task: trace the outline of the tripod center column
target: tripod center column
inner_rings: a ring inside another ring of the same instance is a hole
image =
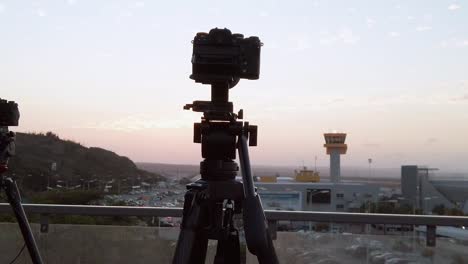
[[[224,104],[228,102],[229,98],[229,87],[227,83],[215,83],[211,85],[211,101],[215,104]]]

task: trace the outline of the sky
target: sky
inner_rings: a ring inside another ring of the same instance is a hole
[[[332,131],[347,132],[348,153],[342,157],[342,166],[367,166],[368,158],[372,158],[374,167],[398,167],[404,164],[427,165],[449,171],[468,172],[468,1],[390,1],[93,1],[89,0],[11,1],[0,0],[0,97],[19,102],[21,114],[20,126],[11,130],[26,132],[54,131],[62,138],[71,139],[88,146],[96,146],[112,150],[135,161],[196,164],[201,160],[200,145],[192,143],[192,123],[200,120],[200,114],[182,110],[182,106],[195,100],[209,100],[209,86],[194,83],[190,78],[192,45],[191,41],[196,33],[220,27],[249,36],[258,36],[264,44],[262,48],[260,80],[243,80],[229,92],[236,111],[243,108],[245,119],[259,126],[258,147],[250,148],[252,164],[275,165],[311,165],[317,156],[317,164],[327,166],[329,159],[324,150],[323,133]]]

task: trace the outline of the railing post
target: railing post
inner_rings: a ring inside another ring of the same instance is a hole
[[[275,220],[268,220],[268,230],[272,239],[272,240],[276,240],[277,236],[277,221]]]
[[[436,245],[436,226],[434,225],[427,225],[426,228],[426,246],[429,247],[435,247]]]
[[[247,252],[248,250],[246,245],[245,240],[240,242],[240,264],[246,264],[247,262]]]
[[[47,214],[40,214],[40,232],[43,233],[48,233],[49,229],[49,215]]]

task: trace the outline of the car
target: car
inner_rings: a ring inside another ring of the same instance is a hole
[[[362,258],[366,257],[367,251],[367,250],[366,246],[361,245],[358,244],[350,246],[345,249],[345,252],[353,256],[358,258]]]
[[[395,258],[395,255],[393,253],[387,252],[388,253],[384,253],[377,255],[372,256],[370,260],[372,264],[385,264],[387,260],[392,259],[390,258]]]
[[[172,223],[171,223],[164,221],[160,221],[159,226],[162,227],[174,227],[176,226]]]
[[[406,264],[411,263],[411,261],[407,259],[400,258],[396,257],[398,258],[392,258],[385,261],[385,264]]]

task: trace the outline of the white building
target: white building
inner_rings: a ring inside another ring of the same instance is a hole
[[[297,182],[292,178],[284,177],[280,177],[274,182],[264,182],[260,181],[255,183],[261,198],[264,209],[283,210],[321,211],[357,211],[366,201],[375,202],[379,199],[379,186],[375,185],[359,183],[329,182]]]

